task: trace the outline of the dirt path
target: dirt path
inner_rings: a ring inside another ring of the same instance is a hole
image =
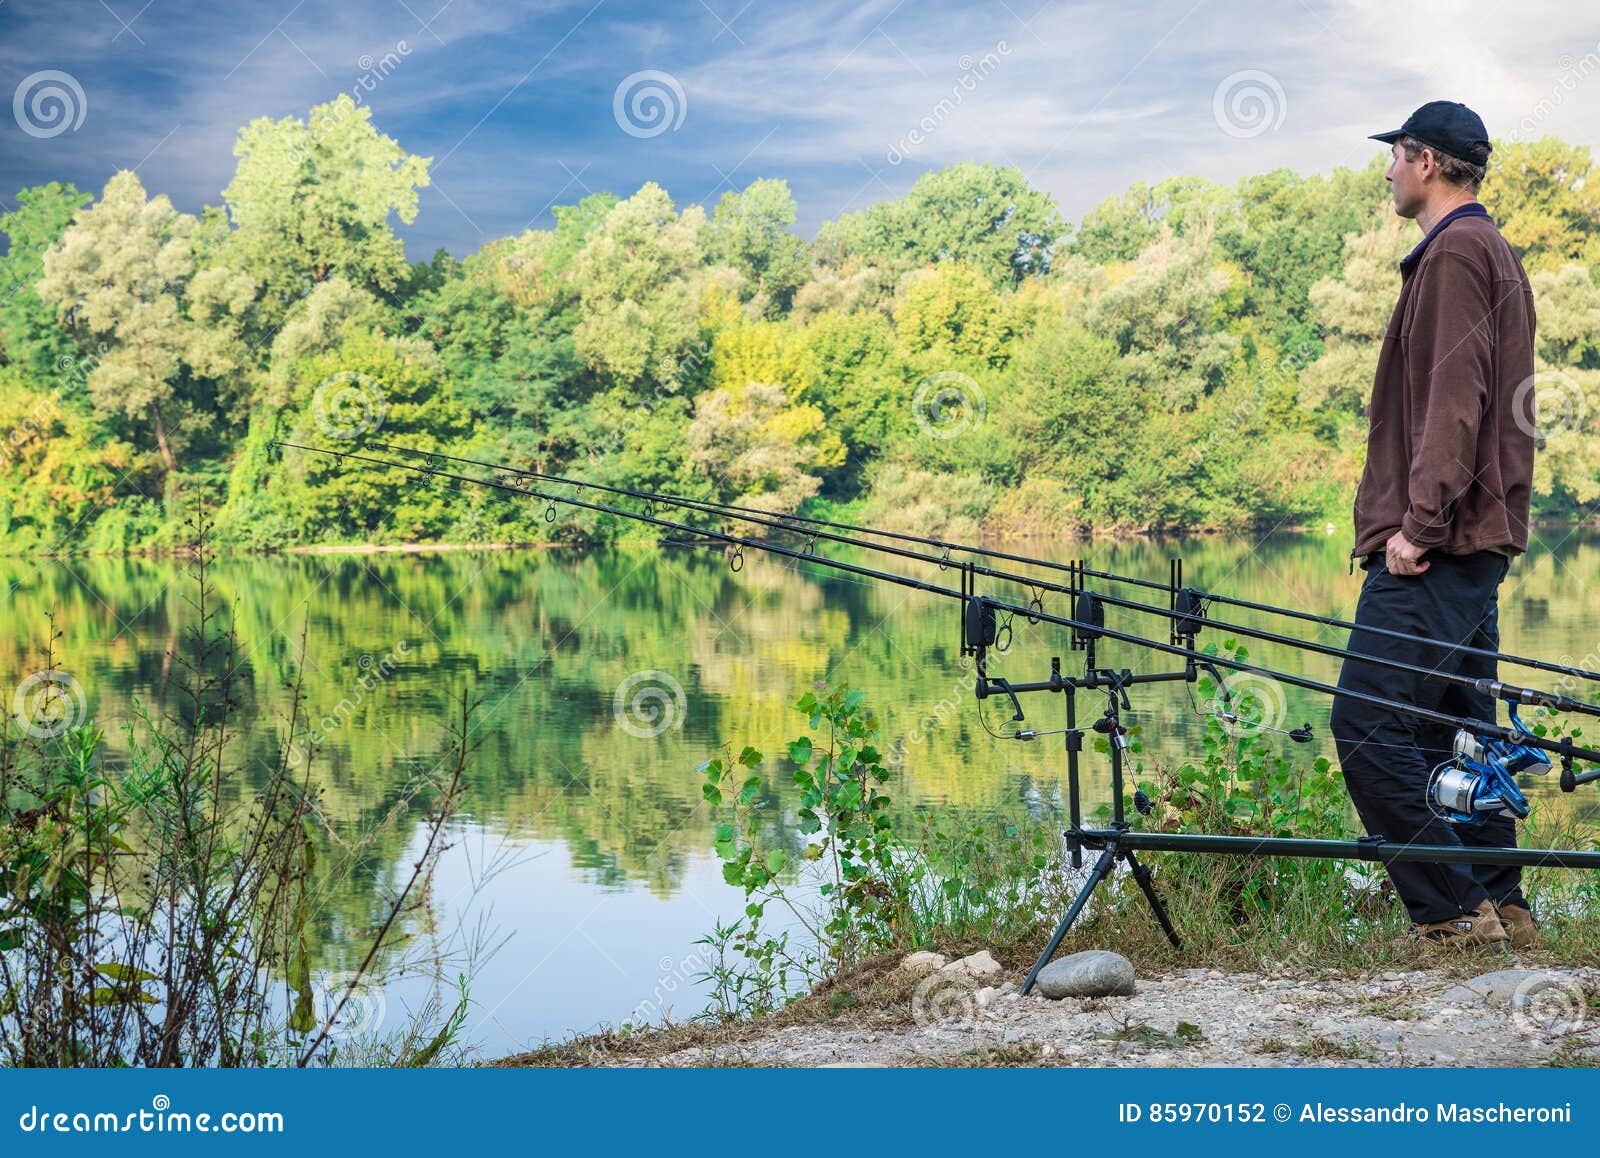
[[[620,1065],[879,1065],[1254,1066],[1454,1066],[1600,1065],[1600,968],[1518,969],[1508,960],[1497,973],[1467,982],[1435,970],[1290,980],[1250,973],[1186,970],[1139,980],[1133,997],[1050,1000],[1015,993],[1019,978],[1009,975],[986,989],[960,975],[933,974],[919,985],[912,1025],[888,1024],[881,1028],[816,1025],[791,1026],[736,1043],[685,1049],[662,1056],[612,1059]]]

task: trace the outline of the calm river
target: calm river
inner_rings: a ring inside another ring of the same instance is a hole
[[[722,743],[776,751],[805,724],[789,705],[818,678],[865,689],[888,741],[907,741],[893,792],[899,807],[939,804],[996,816],[1052,815],[1063,807],[1064,767],[1059,743],[1003,744],[984,733],[959,656],[957,609],[951,601],[751,556],[739,574],[706,552],[642,549],[593,553],[502,551],[222,558],[211,575],[237,629],[244,659],[234,760],[241,779],[257,776],[283,733],[290,690],[298,675],[319,741],[313,764],[333,829],[348,841],[378,822],[410,780],[442,759],[450,707],[464,687],[481,699],[467,798],[437,881],[411,926],[410,954],[437,957],[450,977],[475,942],[500,946],[476,963],[468,1036],[488,1056],[631,1017],[690,1016],[706,1004],[690,979],[699,966],[694,940],[743,909],[742,895],[722,882],[695,767]],[[194,620],[194,583],[183,560],[0,560],[7,595],[0,689],[12,689],[41,667],[49,610],[61,632],[57,665],[80,681],[91,721],[108,729],[113,761],[126,749],[122,729],[139,701],[158,713],[184,672],[173,656]],[[1182,554],[1189,583],[1223,593],[1348,618],[1362,574],[1348,575],[1344,534],[1162,544],[1033,546],[1035,552],[1165,581],[1169,554]],[[1511,652],[1600,665],[1600,535],[1547,528],[1502,589],[1503,647]],[[346,878],[330,881],[319,968],[350,968],[353,930],[368,929],[416,846],[418,816],[389,827]],[[1178,684],[1136,690],[1133,719],[1143,725],[1146,759],[1182,759],[1205,726]],[[1077,664],[1060,630],[1019,622],[1002,670],[1019,681],[1046,677],[1052,654]],[[1251,660],[1332,682],[1336,660],[1255,644]],[[396,1026],[427,989],[415,978],[372,998],[374,1024]],[[1326,700],[1287,689],[1286,724],[1308,723],[1329,755]],[[1101,664],[1149,671],[1168,666],[1165,657],[1112,644],[1101,647]],[[1036,696],[1025,704],[1036,727],[1059,727],[1060,700]],[[1166,638],[1163,622],[1113,610],[1108,625]],[[1089,802],[1105,798],[1105,765],[1089,753]],[[997,729],[1011,713],[992,700],[984,708]],[[1577,797],[1550,803],[1594,815],[1593,804]],[[925,576],[955,586],[955,574]]]

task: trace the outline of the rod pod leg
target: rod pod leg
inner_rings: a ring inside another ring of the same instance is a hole
[[[1119,855],[1118,849],[1113,844],[1106,847],[1091,870],[1089,876],[1054,932],[1048,943],[1030,971],[1020,991],[1021,995],[1027,995],[1031,990],[1040,971],[1048,963],[1072,925],[1081,913],[1093,891],[1109,873]]]
[[[1182,949],[1182,942],[1171,923],[1164,906],[1154,888],[1152,874],[1148,866],[1139,861],[1132,850],[1127,850],[1122,854],[1128,862],[1135,880],[1149,903],[1160,926],[1174,948]]]

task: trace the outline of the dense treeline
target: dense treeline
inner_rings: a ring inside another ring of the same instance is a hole
[[[867,520],[945,534],[1224,529],[1344,520],[1363,452],[1363,409],[1402,257],[1418,235],[1389,208],[1382,161],[1309,178],[1281,170],[1222,186],[1194,177],[1137,185],[1073,225],[1015,169],[965,163],[925,174],[905,196],[824,224],[813,244],[791,232],[796,206],[783,180],[759,180],[710,207],[679,207],[653,182],[625,199],[599,193],[555,210],[555,227],[491,242],[467,258],[408,263],[390,222],[412,222],[430,165],[372,127],[369,111],[343,97],[300,118],[252,121],[236,140],[237,170],[218,205],[188,216],[123,171],[96,197],[59,183],[24,190],[0,224],[10,243],[0,272],[0,542],[11,550],[119,550],[170,545],[197,496],[215,509],[224,541],[249,548],[360,541],[516,541],[617,535],[604,519],[564,518],[548,526],[538,509],[268,452],[274,435],[349,448],[365,437],[773,508],[850,506]],[[1577,515],[1600,495],[1600,195],[1588,150],[1551,139],[1498,145],[1482,198],[1530,269],[1538,296],[1541,420],[1536,512]]]

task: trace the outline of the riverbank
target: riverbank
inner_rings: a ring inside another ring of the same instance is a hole
[[[984,986],[913,973],[887,958],[763,1021],[721,1026],[679,1024],[638,1034],[610,1033],[588,1036],[496,1062],[498,1066],[692,1067],[943,1066],[1161,1067],[1600,1066],[1600,967],[1557,965],[1546,954],[1506,955],[1475,954],[1383,971],[1166,969],[1139,978],[1133,996],[1053,999],[1017,994],[1026,967],[1008,968]]]
[[[1050,548],[1086,543],[1118,550],[1135,544],[1165,549],[1182,542],[1225,541],[1231,537],[1264,532],[1283,538],[1325,539],[1350,533],[1350,524],[1292,523],[1243,527],[1193,527],[1180,534],[1169,531],[1098,531],[1085,536],[1040,535],[1034,522],[986,527],[983,533],[969,537],[973,544],[987,548],[1036,549],[1048,557]],[[423,554],[439,552],[534,550],[556,548],[634,548],[659,546],[660,534],[653,530],[641,535],[623,535],[603,540],[454,542],[350,543],[294,545],[261,549],[221,542],[216,545],[220,557],[269,557],[275,555],[316,555]],[[130,547],[113,551],[8,550],[0,539],[0,558],[25,559],[79,558],[193,558],[194,549],[184,546]],[[1529,520],[1533,531],[1565,530],[1570,533],[1600,529],[1600,519],[1543,517]],[[848,516],[848,512],[835,512],[832,517]],[[885,527],[897,533],[905,528]]]

